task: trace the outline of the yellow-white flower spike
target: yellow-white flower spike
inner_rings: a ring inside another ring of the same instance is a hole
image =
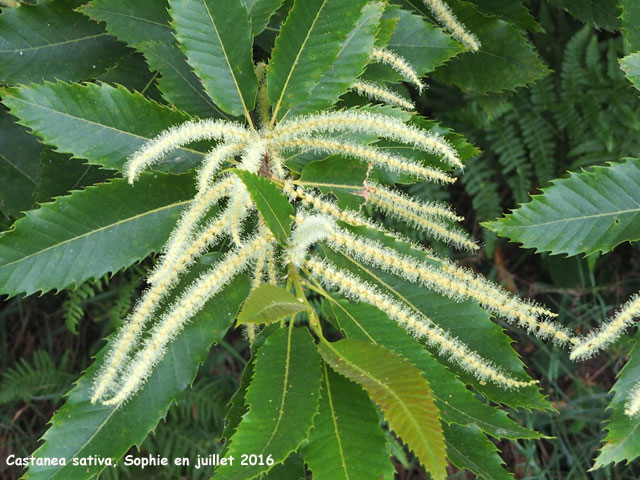
[[[587,335],[576,344],[570,354],[570,360],[581,360],[589,358],[616,340],[624,331],[635,323],[637,318],[640,317],[640,295],[635,295],[617,312],[612,319]]]
[[[317,132],[356,132],[369,134],[411,145],[417,149],[439,156],[452,166],[463,168],[463,165],[454,148],[438,133],[425,131],[406,124],[399,120],[388,116],[366,112],[340,111],[298,117],[294,120],[282,122],[266,135],[267,140],[276,142],[303,137],[308,138],[310,134]]]
[[[250,195],[244,184],[240,179],[236,179],[230,193],[230,201],[228,206],[230,213],[230,230],[232,239],[237,246],[243,245],[242,238],[243,222],[252,209],[253,205]],[[255,142],[247,147],[238,168],[256,174],[261,167],[266,151],[266,141],[260,140]]]
[[[477,52],[481,48],[481,44],[477,37],[466,30],[463,24],[460,23],[448,5],[441,0],[423,0],[425,5],[431,10],[436,18],[454,38],[457,41],[473,52]]]
[[[365,146],[355,143],[337,141],[329,138],[314,137],[316,138],[300,138],[280,141],[274,145],[279,149],[300,149],[304,151],[322,151],[349,156],[375,165],[397,173],[406,173],[427,180],[446,183],[453,183],[456,179],[435,168],[425,167],[409,158],[391,155],[375,147]]]
[[[630,417],[636,417],[640,412],[640,381],[634,385],[630,392],[628,399],[625,405],[625,414]]]
[[[229,220],[224,214],[211,220],[208,226],[202,230],[184,252],[173,263],[170,269],[156,270],[154,274],[154,282],[144,294],[114,339],[113,344],[105,360],[104,366],[98,377],[93,389],[91,401],[94,403],[101,398],[113,385],[141,334],[144,326],[151,318],[161,300],[165,298],[173,285],[179,277],[200,253],[213,243],[224,233]]]
[[[551,338],[558,343],[568,343],[573,338],[569,331],[551,322],[538,318],[529,311],[527,304],[515,296],[500,292],[495,288],[489,288],[489,281],[484,284],[471,284],[460,280],[435,266],[400,253],[376,241],[360,238],[340,228],[333,228],[324,236],[330,246],[364,263],[371,264],[413,283],[419,283],[448,297],[459,300],[470,298],[475,300],[488,311],[511,322],[516,323],[543,338]]]
[[[125,166],[125,175],[130,183],[134,182],[142,171],[151,165],[159,161],[168,153],[177,148],[196,141],[209,139],[218,140],[222,139],[235,142],[250,143],[260,137],[239,124],[218,120],[206,119],[187,122],[170,128],[145,144],[130,157]]]
[[[337,268],[329,263],[310,258],[304,261],[304,266],[316,277],[329,287],[337,288],[345,295],[353,300],[365,302],[374,306],[383,312],[416,337],[425,339],[429,345],[439,348],[440,352],[444,355],[480,380],[487,380],[506,388],[520,388],[535,384],[535,381],[521,381],[510,377],[455,338],[451,337],[448,333],[423,314],[415,313],[404,305],[394,300],[352,274]]]
[[[432,256],[431,259],[439,263],[441,269],[454,278],[467,284],[471,290],[486,291],[488,296],[503,304],[509,304],[512,298],[519,298],[497,285],[487,280],[483,277],[472,271],[464,268],[440,257]],[[522,308],[533,315],[543,317],[551,318],[559,316],[555,313],[545,308],[530,301],[524,301],[520,300]],[[572,343],[578,342],[576,337],[572,337],[568,340]]]
[[[381,185],[375,184],[367,184],[367,202],[385,211],[391,211],[400,216],[405,212],[412,213],[420,216],[442,218],[459,222],[465,219],[459,216],[454,213],[449,206],[436,202],[431,202],[417,201],[399,191],[390,189]]]
[[[424,88],[424,86],[419,76],[413,67],[402,57],[384,48],[374,48],[371,54],[371,58],[373,61],[385,64],[389,66],[399,73],[405,79],[416,86],[420,94]]]
[[[177,301],[159,321],[151,331],[149,336],[126,369],[122,377],[122,382],[119,389],[111,399],[102,402],[106,405],[119,405],[137,391],[143,384],[163,355],[167,344],[177,335],[188,321],[206,304],[207,300],[217,293],[239,273],[244,269],[255,256],[261,254],[270,240],[263,235],[259,235],[248,242],[241,248],[231,251],[219,262],[197,280],[180,297]]]
[[[351,88],[356,92],[369,98],[369,99],[379,101],[384,103],[402,108],[409,111],[415,110],[415,105],[401,96],[385,87],[374,83],[359,80],[354,83]]]
[[[198,195],[202,195],[210,186],[215,175],[226,160],[244,151],[246,147],[240,143],[231,143],[217,146],[208,153],[205,157],[201,168],[198,173],[197,183]]]
[[[318,213],[326,214],[340,221],[356,226],[367,226],[371,228],[375,228],[380,229],[381,227],[366,217],[354,211],[340,209],[335,203],[325,199],[307,190],[300,186],[296,186],[286,181],[283,186],[283,191],[292,199],[300,199],[304,205],[311,207]]]
[[[254,289],[258,287],[263,283],[264,275],[264,271],[266,264],[267,252],[265,248],[261,253],[257,255],[253,275],[251,288]]]
[[[277,179],[283,180],[287,178],[287,174],[285,169],[283,160],[275,150],[271,149],[268,152],[270,162],[271,170],[275,175]]]
[[[212,186],[206,189],[195,197],[190,206],[183,214],[168,240],[165,248],[165,252],[161,262],[149,279],[149,283],[154,283],[163,276],[172,274],[174,262],[188,249],[190,244],[193,239],[193,232],[196,225],[206,214],[208,210],[224,196],[228,195],[237,179],[230,175],[228,175]]]
[[[401,202],[395,203],[389,199],[372,196],[368,198],[375,207],[385,212],[398,219],[412,224],[420,229],[428,232],[435,238],[455,247],[460,249],[473,251],[479,248],[478,244],[470,237],[460,230],[452,228],[429,217],[426,213],[417,213],[409,209]]]
[[[243,183],[238,179],[237,179],[231,192],[229,206],[230,219],[229,226],[232,240],[236,246],[241,246],[243,243],[242,239],[243,223],[250,210],[252,204],[250,195]]]
[[[299,267],[303,264],[307,254],[307,250],[310,245],[326,238],[331,234],[336,227],[335,222],[329,217],[325,215],[313,215],[311,216],[299,216],[296,220],[297,224],[295,230],[292,232],[287,252],[289,257],[289,260],[294,266]]]
[[[277,285],[278,281],[275,251],[271,245],[267,250],[267,275],[268,283],[272,285]]]

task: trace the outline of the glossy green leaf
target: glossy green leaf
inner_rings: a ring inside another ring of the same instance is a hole
[[[477,36],[482,44],[481,48],[477,53],[468,52],[461,55],[453,62],[448,63],[435,72],[436,77],[446,83],[456,85],[464,90],[482,94],[490,92],[501,92],[507,90],[514,90],[518,87],[524,86],[537,80],[550,72],[541,60],[534,48],[526,38],[523,31],[517,28],[512,24],[501,19],[481,14],[471,4],[457,0],[449,0],[448,2],[466,28]]]
[[[490,14],[499,16],[520,28],[533,32],[543,32],[544,30],[540,24],[535,20],[524,1],[525,0],[472,0],[480,10]]]
[[[224,116],[205,92],[202,83],[195,74],[175,41],[169,22],[170,18],[167,10],[168,4],[167,0],[147,0],[131,2],[122,2],[115,0],[94,0],[79,10],[96,21],[105,22],[107,31],[122,41],[143,52],[151,69],[160,73],[157,84],[165,99],[187,113],[201,117]]]
[[[34,194],[35,202],[42,203],[50,202],[56,197],[67,195],[75,190],[80,190],[88,186],[104,182],[114,177],[115,172],[103,169],[95,165],[87,165],[84,160],[73,158],[68,155],[55,152],[46,148],[40,155],[40,164],[38,169],[37,186]]]
[[[304,304],[292,294],[282,288],[275,285],[263,284],[253,290],[243,305],[237,319],[237,324],[268,324],[273,323],[281,319],[303,311],[309,311],[310,307]]]
[[[604,428],[607,432],[604,445],[600,451],[595,461],[594,468],[599,468],[610,464],[624,461],[628,463],[640,456],[640,423],[637,418],[630,418],[624,414],[625,405],[633,388],[640,380],[640,333],[636,333],[634,337],[634,346],[630,353],[628,362],[618,374],[616,382],[612,388],[613,398],[608,406],[611,415],[609,420]]]
[[[87,458],[94,455],[104,458],[120,459],[133,445],[139,446],[165,415],[171,405],[192,382],[200,365],[207,358],[212,344],[220,341],[231,324],[239,306],[249,289],[247,278],[242,276],[237,278],[206,304],[202,310],[194,316],[170,345],[170,351],[158,364],[149,378],[136,394],[120,408],[89,403],[90,391],[95,376],[103,363],[106,347],[102,349],[94,363],[90,366],[71,391],[65,403],[52,418],[50,429],[43,435],[44,444],[33,454],[37,458],[66,458],[67,466],[31,466],[26,479],[31,480],[82,480],[92,478],[103,470],[104,466],[73,466],[71,458]],[[209,264],[212,259],[205,257],[179,285],[178,290],[182,288]]]
[[[142,93],[149,99],[157,101],[162,101],[162,96],[158,90],[155,80],[158,76],[150,70],[145,58],[142,54],[132,50],[129,54],[121,58],[115,66],[97,77],[95,81],[107,83],[113,86],[121,85],[132,91],[138,91]]]
[[[446,460],[444,438],[440,421],[440,414],[434,402],[429,384],[417,369],[406,359],[379,345],[352,339],[345,339],[332,343],[320,343],[318,349],[324,360],[336,371],[363,386],[373,401],[380,406],[391,429],[407,444],[434,479],[444,479],[446,475]]]
[[[359,19],[342,43],[336,58],[328,69],[323,73],[322,77],[305,96],[303,100],[290,110],[289,117],[326,109],[334,105],[342,94],[346,93],[363,71],[368,62],[375,40],[375,35],[384,6],[381,2],[373,2],[365,5]]]
[[[228,403],[228,408],[225,417],[225,424],[222,436],[225,440],[224,448],[228,448],[228,442],[237,428],[242,418],[247,411],[246,400],[246,392],[254,374],[255,362],[253,356],[243,370],[242,376],[239,387],[233,395]]]
[[[336,196],[338,205],[342,208],[351,208],[356,210],[365,202],[365,198],[358,194],[363,191],[364,182],[367,177],[368,166],[355,159],[338,156],[331,156],[325,159],[309,162],[303,167],[299,181],[305,186],[314,187],[326,194],[331,193]]]
[[[271,17],[281,6],[284,0],[242,0],[247,10],[249,18],[251,22],[253,35],[257,36],[264,31],[268,24]]]
[[[175,223],[182,208],[187,204],[194,194],[192,175],[175,176],[159,174],[144,174],[132,187],[123,178],[77,191],[29,212],[15,223],[14,229],[0,236],[0,293],[12,296],[21,293],[30,294],[40,291],[58,290],[71,286],[76,286],[91,278],[98,278],[107,273],[113,273],[138,261],[162,247]]]
[[[31,129],[48,144],[56,147],[57,151],[71,154],[76,157],[85,159],[90,163],[121,171],[127,158],[146,142],[172,126],[190,120],[185,114],[147,99],[137,92],[132,93],[122,87],[91,84],[81,85],[58,82],[5,89],[3,93],[3,103],[20,119],[20,123]],[[174,171],[184,171],[201,161],[204,154],[188,145],[169,153],[159,168]]]
[[[532,200],[500,219],[484,224],[488,228],[512,241],[522,243],[525,248],[535,248],[540,252],[574,255],[581,253],[608,252],[621,242],[640,240],[640,159],[628,159],[624,162],[600,166],[578,173],[571,173],[569,177],[555,180],[541,195],[533,195]]]
[[[104,22],[109,33],[132,47],[146,41],[154,41],[168,43],[173,42],[173,35],[169,23],[170,19],[167,9],[168,5],[167,0],[137,0],[133,2],[122,2],[115,0],[93,0],[77,10],[93,20],[99,22]]]
[[[367,395],[359,385],[335,373],[324,365],[323,385],[319,413],[314,419],[314,427],[302,451],[306,462],[315,478],[330,480],[393,480],[395,470],[391,464],[386,446],[386,438],[379,425],[379,416]]]
[[[303,101],[316,84],[322,81],[322,75],[335,61],[343,43],[358,21],[361,16],[361,11],[365,4],[366,0],[297,0],[292,9],[276,40],[267,72],[268,99],[273,108],[274,119],[280,120],[286,117],[292,107]]]
[[[34,192],[36,188],[42,146],[33,135],[29,135],[25,128],[15,123],[16,119],[8,114],[5,109],[0,108],[0,210],[5,216],[17,217],[20,211],[28,210],[34,203]]]
[[[417,73],[421,76],[433,71],[440,66],[463,51],[463,48],[441,29],[425,21],[423,17],[394,5],[389,5],[384,12],[383,19],[393,21],[396,26],[391,37],[386,43],[384,47],[403,57],[413,66]],[[367,69],[366,77],[378,82],[383,81],[397,82],[403,79],[393,70],[387,66],[372,63]]]
[[[99,26],[72,10],[79,5],[78,0],[58,0],[54,1],[42,1],[32,5],[25,3],[19,8],[4,8],[0,17],[0,84],[38,82],[57,79],[71,81],[87,80],[101,73],[107,68],[115,64],[118,59],[127,53],[125,48]]]
[[[249,192],[256,207],[262,216],[267,226],[281,244],[286,245],[291,231],[291,227],[292,217],[294,213],[293,207],[289,202],[287,198],[274,184],[264,177],[256,175],[244,170],[234,169],[233,172],[240,177]]]
[[[275,466],[268,472],[259,477],[259,480],[307,480],[306,470],[304,464],[304,460],[300,454],[294,453],[287,458],[284,463]]]
[[[163,98],[183,111],[201,118],[208,118],[213,117],[230,119],[207,95],[201,82],[187,62],[186,58],[175,43],[145,42],[137,46],[143,52],[148,64],[152,70],[159,72],[161,76],[157,80],[158,88],[162,94]]]
[[[620,67],[629,81],[633,84],[636,89],[640,90],[640,52],[635,52],[620,59]]]
[[[630,52],[634,52],[640,50],[640,3],[635,0],[621,0],[622,12],[620,16],[622,25],[623,36],[626,44]]]
[[[620,28],[620,6],[618,0],[551,0],[548,2],[557,7],[567,11],[576,18],[586,23],[591,23],[597,28],[602,28],[613,32]]]
[[[307,438],[312,425],[312,420],[318,409],[321,379],[320,360],[313,340],[307,328],[279,328],[274,334],[270,335],[259,349],[256,356],[255,372],[246,394],[246,404],[248,408],[230,441],[230,445],[227,454],[239,459],[241,454],[249,452],[256,455],[271,456],[276,464],[283,462]],[[237,461],[231,465],[219,467],[213,477],[217,480],[233,480],[250,479],[268,471],[273,466],[265,465],[241,465]]]
[[[448,457],[452,464],[459,468],[468,470],[484,480],[507,480],[515,477],[503,468],[503,459],[497,454],[497,448],[475,425],[462,426],[458,425],[443,425],[445,434]]]
[[[254,107],[258,84],[254,69],[252,57],[253,38],[246,8],[240,0],[170,0],[171,14],[177,38],[185,55],[204,85],[205,91],[223,111],[236,116],[244,115],[249,120],[249,113]]]
[[[379,344],[406,358],[421,371],[430,384],[436,404],[444,422],[462,425],[476,425],[484,432],[496,438],[508,438],[512,440],[522,438],[539,438],[540,434],[519,425],[507,416],[506,412],[488,405],[476,397],[455,374],[442,364],[414,338],[377,308],[363,303],[355,304],[332,295],[322,310],[334,317],[340,329],[347,337]]]

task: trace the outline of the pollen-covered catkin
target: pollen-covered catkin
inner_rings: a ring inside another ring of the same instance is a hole
[[[640,381],[634,385],[630,392],[628,399],[625,405],[625,414],[630,417],[636,417],[640,412]]]
[[[466,30],[463,24],[460,23],[448,5],[441,0],[424,0],[424,4],[431,10],[437,19],[453,37],[456,40],[468,48],[473,52],[477,52],[480,48],[481,44],[477,37]]]
[[[394,213],[400,216],[407,212],[422,216],[429,217],[441,218],[453,221],[461,221],[465,219],[457,215],[452,211],[450,207],[442,203],[434,202],[417,201],[399,191],[390,189],[381,185],[374,183],[367,184],[367,202],[377,208],[389,213]]]
[[[573,348],[570,354],[570,360],[580,360],[589,358],[601,350],[615,341],[624,331],[635,323],[637,318],[640,317],[640,295],[635,295],[621,308],[613,318],[580,340]]]
[[[158,162],[169,152],[192,142],[208,139],[223,139],[246,144],[259,138],[256,134],[251,132],[243,126],[219,120],[206,119],[187,122],[175,127],[170,128],[145,144],[130,157],[125,166],[125,175],[130,183],[134,182],[142,171],[151,165]]]
[[[265,135],[269,142],[279,142],[297,138],[312,138],[311,134],[319,132],[356,132],[368,134],[395,141],[412,145],[416,149],[439,156],[453,167],[463,168],[463,165],[455,149],[440,135],[434,132],[428,132],[406,124],[399,120],[388,116],[366,112],[348,111],[330,112],[298,117],[294,120],[282,122]]]
[[[162,356],[166,346],[193,316],[204,306],[208,299],[218,292],[247,266],[248,262],[263,252],[270,239],[262,235],[258,235],[246,243],[243,247],[231,251],[219,262],[192,284],[161,319],[151,331],[150,335],[127,368],[122,376],[122,381],[119,389],[113,397],[102,402],[106,405],[118,405],[131,396],[145,381]]]
[[[381,102],[399,107],[409,111],[414,110],[415,108],[414,104],[387,88],[381,85],[359,80],[354,83],[351,88],[356,92],[367,97],[372,100],[382,101]]]
[[[224,228],[228,223],[228,218],[222,215],[213,219],[208,226],[196,236],[195,240],[171,265],[170,269],[158,268],[152,276],[154,280],[149,289],[145,291],[141,299],[116,335],[100,372],[93,387],[91,400],[93,404],[102,397],[112,387],[141,334],[143,328],[152,317],[160,303],[168,294],[173,284],[191,263],[195,257],[224,233]]]
[[[283,150],[296,148],[307,151],[323,151],[335,154],[340,154],[355,158],[398,173],[404,173],[418,177],[425,180],[447,183],[455,183],[455,178],[450,176],[438,169],[424,166],[406,157],[391,155],[377,148],[348,142],[338,141],[328,138],[316,137],[312,138],[299,138],[279,141],[275,144],[276,148]]]
[[[425,339],[429,345],[437,347],[441,353],[483,382],[487,380],[506,388],[520,388],[534,384],[536,381],[521,381],[508,376],[499,369],[466,347],[463,343],[452,337],[445,331],[424,315],[412,312],[406,307],[381,293],[377,289],[351,274],[341,270],[326,262],[311,258],[305,260],[303,264],[308,270],[324,284],[330,287],[338,288],[347,297],[373,305],[386,314],[409,332],[417,337]]]
[[[202,166],[198,173],[198,196],[201,196],[209,187],[215,175],[225,161],[230,158],[241,153],[246,147],[240,143],[232,143],[219,146],[216,147],[205,156]]]
[[[559,343],[569,342],[573,337],[567,330],[546,320],[538,318],[529,311],[525,303],[515,296],[501,295],[494,297],[495,289],[490,289],[488,283],[479,285],[465,282],[436,267],[387,247],[376,241],[357,237],[342,229],[333,226],[324,236],[330,246],[349,255],[359,261],[379,267],[411,282],[420,283],[450,298],[457,299],[472,298],[489,311],[507,320],[514,322],[544,338],[550,338]]]
[[[237,179],[228,175],[212,186],[203,190],[195,197],[190,206],[183,214],[180,220],[174,229],[165,247],[165,252],[161,262],[149,279],[150,283],[156,283],[160,277],[173,274],[173,263],[188,249],[193,237],[193,232],[196,225],[205,215],[212,205],[216,203],[225,196],[228,195]]]
[[[414,84],[417,88],[420,94],[424,88],[424,84],[423,84],[414,68],[407,60],[385,48],[373,48],[371,55],[371,60],[388,65],[392,68],[408,81]]]

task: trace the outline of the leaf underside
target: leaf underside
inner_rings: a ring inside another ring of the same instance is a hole
[[[381,346],[353,339],[345,339],[331,344],[321,343],[318,348],[324,360],[337,372],[362,385],[373,401],[380,406],[391,429],[404,441],[420,460],[430,474],[437,480],[446,478],[446,464],[445,447],[438,409],[434,403],[429,383],[409,361]]]

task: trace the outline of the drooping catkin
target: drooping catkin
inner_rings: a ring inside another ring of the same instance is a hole
[[[266,137],[269,142],[277,142],[300,138],[315,138],[309,136],[318,132],[356,132],[369,134],[411,145],[418,150],[430,153],[438,156],[454,167],[463,168],[463,165],[455,149],[438,133],[426,131],[404,123],[397,119],[387,116],[368,112],[346,111],[338,111],[298,117],[294,120],[285,121],[275,126],[273,130],[267,132]]]
[[[270,240],[263,235],[258,235],[249,241],[242,247],[231,251],[208,271],[197,279],[179,298],[176,302],[152,329],[148,338],[124,371],[118,390],[113,397],[102,403],[106,405],[118,405],[135,393],[143,384],[163,355],[167,344],[171,341],[184,326],[206,303],[210,298],[218,292],[238,274],[244,269],[251,260],[262,253],[265,247]]]
[[[361,95],[364,95],[372,100],[376,100],[384,103],[402,108],[409,111],[415,110],[415,105],[396,93],[381,85],[359,80],[352,85],[351,89]]]
[[[131,156],[125,165],[125,175],[130,183],[134,182],[142,171],[151,165],[158,162],[169,152],[190,143],[201,140],[212,139],[216,140],[221,139],[234,142],[247,144],[259,138],[256,134],[241,125],[219,120],[205,119],[186,122],[178,126],[172,127],[163,132],[159,135],[145,144]]]
[[[376,266],[410,282],[419,283],[452,299],[473,299],[490,312],[519,325],[543,338],[550,338],[559,343],[571,342],[573,337],[568,330],[543,318],[539,318],[533,314],[526,303],[515,296],[500,292],[497,286],[491,286],[487,280],[483,283],[463,281],[439,268],[385,246],[379,242],[356,236],[333,225],[324,236],[330,246],[344,252],[358,261]]]
[[[591,357],[601,350],[615,341],[624,331],[635,323],[640,314],[640,295],[635,295],[607,322],[581,339],[573,348],[570,354],[570,360],[583,360]]]
[[[468,32],[463,24],[459,22],[449,6],[441,0],[423,0],[425,5],[431,10],[436,18],[454,38],[456,40],[473,52],[477,52],[481,48],[481,44],[477,37],[471,33]]]
[[[313,137],[315,138],[298,138],[274,142],[277,148],[281,150],[292,149],[299,149],[307,151],[321,151],[349,156],[388,170],[393,172],[409,174],[425,180],[447,183],[454,183],[456,179],[436,168],[424,166],[409,158],[389,154],[375,147],[365,146],[355,143],[334,140],[329,138]]]
[[[413,66],[404,58],[384,48],[373,48],[371,55],[371,60],[388,65],[401,75],[406,80],[411,83],[417,88],[419,93],[422,93],[424,86]]]
[[[350,273],[339,269],[330,263],[311,258],[303,260],[302,265],[323,283],[329,287],[338,288],[340,292],[349,298],[371,304],[386,314],[413,335],[419,338],[424,338],[428,344],[439,349],[441,354],[482,381],[488,380],[505,388],[520,388],[535,384],[535,381],[523,381],[515,379],[507,375],[494,365],[466,347],[463,343],[450,335],[426,316],[413,312],[406,307]]]

